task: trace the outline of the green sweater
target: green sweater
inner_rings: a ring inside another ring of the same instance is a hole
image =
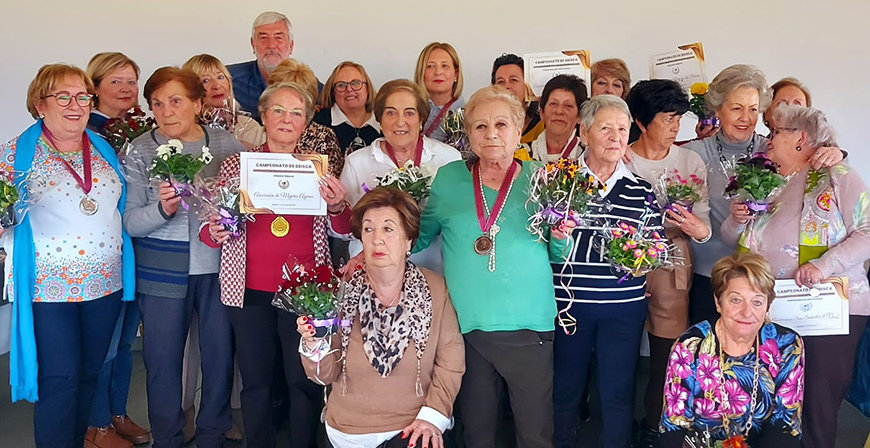
[[[568,251],[568,241],[549,238],[550,242],[538,241],[526,228],[529,216],[525,208],[531,174],[542,165],[536,162],[524,162],[498,221],[500,229],[496,239],[496,271],[488,271],[488,256],[477,255],[473,248],[474,241],[482,234],[475,210],[472,176],[464,161],[454,161],[440,168],[432,184],[430,197],[423,213],[419,237],[414,251],[425,249],[440,232],[443,238],[444,273],[451,299],[457,313],[462,334],[476,330],[487,331],[511,331],[525,329],[537,331],[553,331],[557,309],[554,295],[553,276],[550,261],[562,263]],[[492,208],[497,196],[497,191],[484,186],[487,205]]]

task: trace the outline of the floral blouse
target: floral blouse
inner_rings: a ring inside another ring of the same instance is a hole
[[[754,348],[744,356],[734,357],[725,354],[724,364],[720,367],[718,338],[713,330],[715,323],[704,321],[688,329],[672,347],[666,373],[664,409],[660,429],[662,441],[673,440],[674,446],[681,447],[683,438],[690,428],[701,434],[706,430],[714,441],[723,440],[742,431],[746,427],[754,380],[755,365],[760,357],[758,387],[755,406],[752,412],[753,425],[749,437],[750,445],[765,432],[779,434],[764,434],[766,440],[769,435],[782,435],[784,439],[798,440],[801,434],[801,422],[804,376],[804,355],[802,338],[791,330],[773,323],[766,323],[759,332],[759,357]],[[730,420],[731,434],[726,434],[722,417],[725,411]]]

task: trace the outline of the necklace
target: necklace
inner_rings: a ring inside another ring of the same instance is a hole
[[[732,434],[729,415],[730,404],[726,405],[728,402],[728,394],[725,388],[725,359],[722,345],[722,339],[719,337],[719,367],[721,374],[719,387],[720,391],[722,411],[723,427],[728,441],[735,438],[744,442],[748,437],[753,424],[753,414],[757,399],[760,360],[758,351],[760,346],[759,336],[756,334],[756,341],[753,349],[756,356],[753,372],[753,384],[750,403],[748,410],[748,417],[745,428],[741,431],[738,430],[736,434]]]
[[[730,161],[728,161],[724,155],[720,139],[718,133],[715,137],[716,141],[716,145],[720,163],[720,167],[726,175],[732,168]],[[746,149],[745,152],[747,156],[751,156],[753,152],[755,143],[756,135],[754,132],[750,139],[749,144]]]

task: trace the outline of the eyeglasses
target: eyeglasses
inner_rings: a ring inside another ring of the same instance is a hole
[[[353,80],[349,82],[342,81],[334,83],[334,88],[336,92],[340,92],[341,93],[347,91],[349,85],[353,91],[358,91],[362,89],[366,82],[361,80]]]
[[[73,95],[68,92],[63,91],[43,96],[42,99],[50,97],[54,97],[58,106],[63,107],[69,107],[74,97],[77,104],[81,107],[89,107],[95,95],[84,93],[80,93],[73,96]]]
[[[287,114],[292,118],[297,119],[301,119],[305,117],[305,112],[301,109],[297,109],[299,108],[289,110],[279,105],[275,105],[267,109],[271,112],[277,117],[282,118]]]
[[[799,129],[795,128],[777,127],[776,126],[773,130],[772,134],[775,136],[784,131],[796,131]]]

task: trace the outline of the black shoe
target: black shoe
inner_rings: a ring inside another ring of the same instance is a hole
[[[585,394],[584,398],[581,402],[578,412],[579,420],[581,424],[589,422],[591,419],[591,413],[589,405],[590,397],[588,394]]]
[[[648,426],[645,420],[641,422],[641,424],[637,436],[633,445],[633,448],[656,448],[656,442],[659,436],[659,432],[655,429]]]

